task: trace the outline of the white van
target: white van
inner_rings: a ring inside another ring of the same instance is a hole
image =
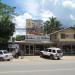
[[[48,48],[42,51],[40,51],[40,56],[42,57],[43,56],[47,56],[51,58],[49,59],[61,59],[63,55],[63,53],[61,49],[60,48],[50,47],[52,48]]]
[[[11,53],[10,53],[6,50],[0,50],[0,61],[8,60],[9,62],[12,58],[13,60],[13,57]]]

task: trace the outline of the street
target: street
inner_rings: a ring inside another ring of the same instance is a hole
[[[34,57],[36,58],[32,57],[33,58],[35,58],[31,60],[31,58],[27,57],[28,60],[25,59],[25,58],[21,60],[22,59],[17,59],[9,61],[0,62],[0,75],[18,75],[16,74],[21,75],[75,75],[75,60],[74,60],[70,58],[71,59],[66,58],[66,61],[64,57],[62,60],[51,60],[38,57]],[[38,60],[39,61],[35,61],[35,59]]]

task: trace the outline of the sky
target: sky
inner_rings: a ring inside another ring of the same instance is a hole
[[[44,21],[48,20],[50,16],[51,17],[54,16],[55,17],[64,25],[62,26],[67,26],[65,27],[70,26],[71,26],[75,25],[75,0],[3,0],[3,2],[4,2],[11,6],[15,6],[16,8],[15,13],[16,11],[19,15],[14,17],[14,22],[16,23],[16,27],[19,28],[25,28],[25,25],[26,21],[25,20],[30,18],[31,19],[40,19]],[[22,34],[25,34],[25,32],[21,31],[17,31],[16,34],[18,34],[22,32]]]

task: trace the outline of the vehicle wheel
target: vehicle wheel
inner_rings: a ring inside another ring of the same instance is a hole
[[[7,61],[10,61],[10,59],[7,59]]]
[[[15,55],[14,58],[18,59],[20,57],[17,55]]]
[[[57,58],[57,60],[60,60],[60,58]]]
[[[16,55],[16,59],[20,58],[18,57],[20,56]]]
[[[4,59],[2,58],[0,58],[0,61],[4,61]]]
[[[53,60],[54,60],[54,56],[52,55],[50,55],[50,59]]]
[[[43,57],[43,53],[40,53],[40,57]]]

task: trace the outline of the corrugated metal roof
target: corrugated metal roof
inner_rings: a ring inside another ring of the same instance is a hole
[[[75,27],[69,27],[67,28],[66,28],[56,31],[52,33],[50,33],[50,35],[63,31],[67,29],[74,29],[75,31]]]

